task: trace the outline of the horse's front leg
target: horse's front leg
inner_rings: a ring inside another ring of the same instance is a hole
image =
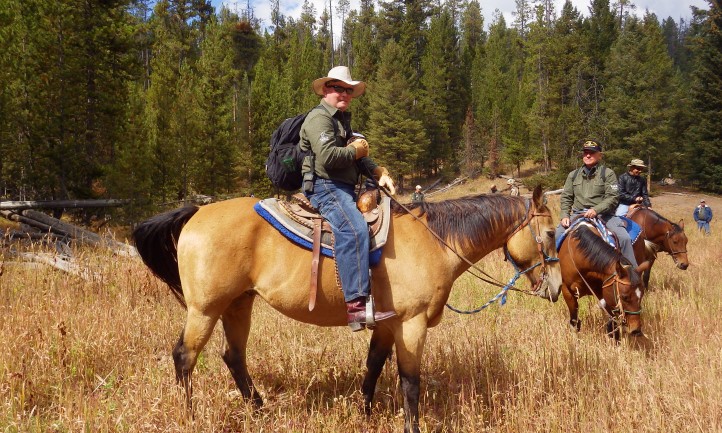
[[[419,433],[420,368],[427,329],[426,315],[419,315],[408,321],[404,322],[396,330],[395,340],[401,388],[404,400],[405,418],[404,433]]]
[[[255,406],[260,408],[263,404],[263,400],[255,388],[247,368],[246,355],[246,348],[251,325],[251,313],[255,297],[251,292],[242,295],[233,302],[223,314],[221,318],[228,347],[222,357],[228,368],[242,396],[246,399],[251,399]]]
[[[197,357],[207,342],[218,319],[218,315],[208,314],[203,313],[189,305],[184,330],[175,346],[173,350],[173,356],[176,374],[176,381],[184,387],[186,394],[186,404],[189,410],[192,410],[192,390],[191,375],[197,361]]]
[[[364,398],[364,410],[367,415],[371,415],[372,404],[377,382],[384,366],[392,351],[394,340],[393,335],[388,328],[382,325],[374,329],[370,344],[366,363],[367,371],[363,381],[362,390]]]
[[[570,317],[569,324],[575,331],[579,332],[581,328],[581,321],[578,317],[578,291],[571,292],[573,291],[565,284],[562,284],[562,291],[564,298],[565,302],[568,306]]]

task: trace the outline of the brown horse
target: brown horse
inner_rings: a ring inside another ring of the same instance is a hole
[[[639,238],[634,246],[635,256],[638,263],[645,261],[650,262],[649,268],[643,272],[643,280],[646,288],[648,285],[652,266],[657,257],[657,251],[664,251],[670,255],[679,269],[686,270],[689,265],[687,254],[687,238],[684,232],[684,221],[681,220],[676,224],[668,220],[649,208],[642,206],[631,206],[627,216],[641,226],[642,230]]]
[[[578,317],[578,298],[592,294],[599,300],[599,306],[611,317],[607,327],[608,332],[618,340],[619,336],[617,324],[626,325],[631,336],[642,336],[641,305],[644,289],[639,274],[648,266],[646,262],[633,269],[626,259],[600,236],[596,228],[591,225],[581,222],[565,237],[559,249],[559,257],[563,281],[562,292],[570,313],[570,325],[579,332],[581,328],[581,321]]]
[[[241,198],[199,207],[185,207],[156,216],[138,226],[133,235],[139,253],[148,267],[170,286],[176,296],[188,309],[185,327],[173,351],[177,380],[184,385],[189,406],[192,391],[190,378],[199,354],[207,342],[216,323],[220,318],[228,345],[223,357],[242,395],[260,406],[263,402],[248,373],[246,352],[254,298],[260,297],[278,311],[292,319],[321,326],[346,326],[346,311],[342,292],[337,285],[333,260],[322,257],[315,311],[308,310],[311,252],[289,241],[252,210],[257,199]],[[542,198],[541,188],[536,187],[532,199],[498,195],[470,197],[412,206],[411,213],[396,209],[391,220],[390,234],[380,263],[372,270],[372,289],[379,311],[396,311],[397,317],[378,323],[372,334],[362,388],[366,412],[370,413],[374,391],[383,366],[395,345],[405,412],[405,431],[419,432],[418,409],[421,359],[428,328],[439,324],[454,281],[475,263],[494,250],[505,246],[510,256],[522,270],[539,263],[527,275],[538,295],[553,300],[557,299],[561,283],[559,264],[548,258],[556,256],[554,241],[554,222]],[[447,248],[432,231],[447,243]]]

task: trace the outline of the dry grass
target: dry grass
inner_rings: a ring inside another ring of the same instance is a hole
[[[373,418],[362,416],[360,388],[370,333],[351,333],[346,329],[325,329],[293,322],[258,301],[249,351],[249,368],[267,404],[259,412],[243,401],[221,359],[222,337],[219,327],[199,360],[194,376],[195,419],[190,419],[183,408],[183,392],[175,384],[170,351],[180,333],[185,313],[168,292],[137,260],[119,259],[98,251],[77,251],[99,276],[90,283],[52,270],[4,261],[0,282],[0,432],[343,432],[354,431],[387,432],[403,430],[403,414],[394,361],[388,364],[379,381]],[[617,347],[603,337],[604,316],[588,299],[582,302],[583,329],[578,334],[568,330],[566,306],[510,292],[506,306],[494,306],[471,317],[447,312],[440,325],[429,332],[423,364],[421,429],[425,432],[598,432],[621,431],[654,432],[722,432],[722,332],[717,321],[722,311],[718,265],[722,260],[722,232],[713,224],[713,237],[704,238],[688,225],[691,265],[687,271],[675,270],[669,257],[660,258],[652,273],[653,290],[644,298],[645,331],[653,344],[645,349],[636,348],[626,340]],[[460,308],[480,306],[497,292],[464,276],[456,284],[449,302]],[[661,199],[654,202],[657,210],[672,219],[689,218],[696,197],[673,197],[674,201],[687,200],[684,206],[665,208]],[[491,274],[507,280],[512,274],[497,252],[480,263]]]

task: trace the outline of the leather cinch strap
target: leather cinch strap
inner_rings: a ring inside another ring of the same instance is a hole
[[[313,218],[313,234],[312,238],[313,242],[312,254],[313,252],[312,262],[310,288],[309,299],[309,311],[313,310],[315,306],[318,283],[318,271],[320,258],[321,240],[322,226],[323,218]]]

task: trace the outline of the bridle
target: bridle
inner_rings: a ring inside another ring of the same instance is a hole
[[[548,278],[547,267],[547,263],[559,262],[558,258],[548,256],[544,250],[543,245],[543,240],[541,236],[541,230],[539,220],[534,217],[546,217],[551,218],[551,214],[548,212],[541,213],[536,210],[536,207],[532,208],[528,199],[525,203],[527,209],[527,213],[525,218],[522,222],[509,236],[507,240],[511,239],[514,235],[528,226],[532,237],[536,241],[537,252],[539,256],[539,261],[522,272],[517,263],[511,256],[505,243],[504,250],[506,259],[511,263],[517,273],[524,274],[541,265],[541,270],[540,277],[533,287],[529,290],[524,290],[514,287],[513,290],[532,294],[538,291],[541,286]],[[532,223],[532,219],[536,224],[536,235]]]

